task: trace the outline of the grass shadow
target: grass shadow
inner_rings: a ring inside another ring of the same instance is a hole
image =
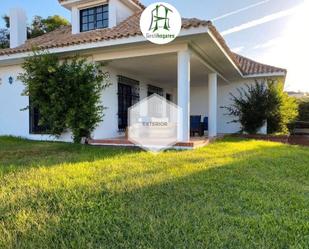
[[[12,137],[0,137],[0,175],[6,174],[10,172],[29,169],[35,167],[44,167],[68,163],[72,164],[82,162],[93,162],[97,160],[102,160],[132,154],[138,153],[138,151],[129,149],[130,148],[97,147],[86,145],[75,144],[59,142],[41,142],[28,140]]]

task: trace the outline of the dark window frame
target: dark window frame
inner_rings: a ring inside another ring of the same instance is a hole
[[[163,97],[164,95],[164,89],[156,86],[150,85],[148,85],[147,95],[148,97],[152,95],[153,94],[158,94],[158,95]]]
[[[118,75],[118,130],[123,133],[126,129],[128,125],[128,109],[135,104],[139,102],[140,98],[140,94],[139,81],[126,77]]]
[[[168,93],[166,93],[166,100],[167,100],[171,102],[173,101],[173,97],[172,94]]]
[[[101,5],[89,8],[83,9],[80,10],[80,32],[85,32],[93,30],[100,29],[108,28],[109,22],[109,8],[108,4],[103,4],[105,5]]]
[[[34,107],[33,107],[31,103],[31,99],[29,96],[29,134],[48,135],[50,135],[48,131],[49,130],[48,127],[44,127],[39,125],[40,114],[39,109],[40,108]]]
[[[159,103],[155,105],[148,105],[148,111],[153,114],[151,115],[154,117],[158,117],[159,119],[162,115],[163,111],[163,107],[162,103]],[[154,94],[156,94],[162,97],[164,97],[164,90],[163,88],[152,85],[148,85],[147,90],[147,96],[149,97],[153,95]]]

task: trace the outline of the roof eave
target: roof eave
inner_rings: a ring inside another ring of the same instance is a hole
[[[123,45],[128,45],[140,43],[147,42],[143,35],[135,35],[137,36],[125,37],[115,39],[105,40],[97,42],[91,42],[83,44],[76,44],[68,46],[57,47],[48,49],[44,49],[52,53],[68,53],[77,52],[85,50],[101,48],[118,46]],[[0,65],[5,63],[5,61],[20,60],[25,58],[31,55],[33,51],[24,51],[26,52],[21,52],[3,55],[0,55]],[[183,29],[180,34],[178,38],[183,38],[196,35],[207,34],[209,28],[205,27],[192,27],[187,29]]]
[[[212,39],[216,44],[218,47],[230,62],[238,73],[239,73],[239,75],[243,77],[244,76],[240,69],[239,68],[235,63],[233,60],[222,46],[218,40],[216,38],[210,30],[209,34]]]
[[[86,5],[88,1],[90,3],[94,0],[72,0],[62,1],[58,0],[61,5],[65,8],[70,10],[72,7],[73,6],[79,3],[84,5],[85,3]],[[138,3],[132,0],[122,0],[120,1],[127,5],[133,9],[138,10],[136,11],[141,10],[145,8],[146,7],[141,4],[142,3]],[[106,3],[107,3],[110,1],[108,0],[103,1]],[[99,1],[100,0],[96,1],[99,2]]]
[[[183,29],[180,34],[178,38],[191,38],[194,36],[199,36],[208,34],[211,39],[222,55],[222,59],[224,56],[228,62],[230,69],[234,68],[234,73],[231,74],[235,75],[234,77],[246,79],[252,78],[271,77],[286,77],[286,72],[259,73],[253,74],[244,74],[239,67],[238,67],[233,59],[226,50],[217,39],[212,30],[206,25],[202,25],[197,27],[193,26],[187,29]],[[123,45],[130,45],[135,43],[146,42],[146,39],[141,35],[134,36],[110,40],[105,40],[97,42],[93,42],[82,44],[78,44],[67,46],[53,48],[47,49],[52,53],[68,53],[77,52],[85,50],[116,46]],[[14,61],[19,61],[32,54],[30,50],[30,52],[20,52],[20,53],[4,55],[0,56],[0,64],[6,64],[6,61],[10,62]]]
[[[245,75],[242,77],[247,79],[251,78],[257,78],[272,77],[284,77],[284,79],[287,75],[287,72],[272,72],[274,73],[270,73],[254,74]]]

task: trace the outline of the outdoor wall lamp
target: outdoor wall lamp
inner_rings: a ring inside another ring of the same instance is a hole
[[[9,79],[9,84],[13,84],[13,80],[14,80],[12,76],[10,76]]]

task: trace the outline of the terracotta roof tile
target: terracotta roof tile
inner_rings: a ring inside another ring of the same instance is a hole
[[[138,36],[142,35],[139,25],[140,17],[142,11],[139,11],[115,27],[110,29],[111,28],[97,30],[75,34],[71,34],[71,26],[64,26],[54,31],[36,38],[27,40],[25,44],[19,47],[12,49],[4,49],[0,50],[0,56],[32,51],[33,48],[43,49],[47,49],[87,43],[97,42],[107,40]],[[190,19],[183,18],[182,28],[186,29],[203,26],[207,27],[239,69],[244,75],[272,73],[282,73],[286,74],[286,70],[279,68],[262,64],[232,52],[227,45],[223,38],[210,21],[205,21],[194,18]]]
[[[71,26],[65,26],[47,34],[31,39],[27,40],[25,44],[13,49],[4,49],[0,50],[0,55],[6,55],[24,52],[31,51],[33,47],[43,49],[61,47],[80,44],[84,43],[88,43],[121,38],[126,37],[138,36],[142,35],[140,28],[139,23],[141,11],[134,14],[130,17],[113,28],[100,29],[76,34],[71,34]],[[210,22],[198,20],[199,19],[183,19],[183,28],[186,29],[193,27],[206,26],[210,24]]]
[[[281,73],[286,74],[287,72],[287,70],[285,69],[272,66],[260,63],[257,62],[245,57],[235,53],[233,53],[236,60],[241,70],[244,75],[268,74],[277,73]]]

